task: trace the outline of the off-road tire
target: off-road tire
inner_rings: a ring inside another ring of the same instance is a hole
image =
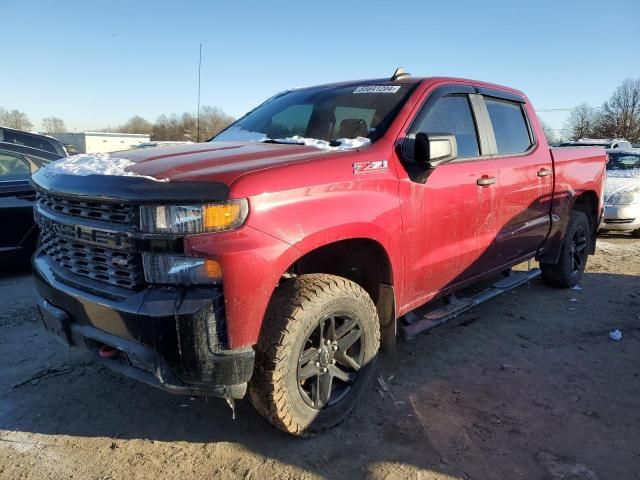
[[[562,288],[569,288],[577,285],[580,281],[585,270],[588,256],[588,252],[592,233],[589,220],[586,213],[578,210],[571,211],[569,223],[566,230],[558,262],[554,264],[546,263],[541,263],[542,278],[544,282],[551,286]],[[580,232],[584,232],[584,254],[582,263],[580,267],[576,269],[574,258],[576,246],[574,239]]]
[[[373,372],[380,341],[379,321],[374,303],[365,290],[355,283],[341,277],[325,274],[307,274],[285,281],[275,293],[267,312],[256,349],[256,363],[253,376],[249,384],[249,392],[251,403],[266,420],[287,433],[302,437],[314,435],[340,423],[350,414],[370,382]],[[348,312],[360,321],[361,338],[359,342],[364,361],[345,397],[335,404],[318,410],[308,405],[299,391],[298,366],[301,353],[306,346],[308,337],[326,316],[335,312]]]

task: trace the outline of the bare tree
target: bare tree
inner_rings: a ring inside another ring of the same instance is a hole
[[[151,131],[153,140],[162,141],[197,141],[197,119],[195,115],[186,112],[178,116],[175,114],[166,115],[164,114],[160,115],[152,126]],[[200,125],[201,139],[207,139],[213,136],[232,122],[233,118],[217,107],[204,106],[201,108],[200,121]]]
[[[589,138],[596,135],[596,130],[599,123],[599,116],[597,111],[586,103],[582,103],[572,110],[565,126],[567,134],[571,140],[577,140],[583,138]]]
[[[547,140],[548,144],[554,144],[558,142],[558,138],[556,134],[554,129],[547,123],[545,122],[541,119],[538,120],[545,136]]]
[[[53,135],[66,132],[66,128],[65,124],[63,120],[54,116],[50,116],[52,117],[47,117],[42,120],[42,128],[44,132],[50,135]]]
[[[640,78],[638,79],[626,79],[614,92],[608,101],[603,104],[597,128],[597,132],[600,136],[608,138],[624,138],[632,142],[636,142],[640,141]]]
[[[151,134],[153,130],[153,124],[147,120],[140,116],[137,115],[132,117],[123,125],[118,128],[118,130],[124,133],[132,133],[147,134]]]
[[[7,127],[16,129],[21,130],[33,130],[33,125],[26,114],[15,109],[10,111],[0,107],[0,125]]]
[[[200,113],[200,123],[201,139],[206,140],[218,133],[225,128],[235,120],[233,117],[227,114],[221,109],[219,107],[203,106]]]

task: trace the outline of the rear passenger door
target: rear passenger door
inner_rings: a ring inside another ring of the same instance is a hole
[[[499,174],[498,203],[498,228],[495,242],[493,246],[496,261],[502,265],[521,258],[527,257],[536,252],[548,234],[550,227],[550,202],[553,189],[553,167],[549,150],[545,148],[540,148],[529,120],[533,113],[527,105],[524,98],[507,93],[478,89],[482,99],[481,105],[488,120],[488,130],[489,142],[494,152]]]

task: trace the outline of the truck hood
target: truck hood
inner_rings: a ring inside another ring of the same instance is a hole
[[[252,142],[211,142],[205,143],[133,150],[114,153],[110,156],[129,160],[134,163],[125,169],[131,174],[154,178],[158,180],[181,181],[217,181],[228,185],[245,172],[305,161],[332,153],[310,146],[291,144],[275,144]]]
[[[632,169],[630,170],[611,170],[607,171],[607,177],[605,185],[605,202],[610,203],[618,194],[629,192],[640,192],[640,169]]]
[[[153,202],[221,201],[228,198],[231,184],[241,175],[247,172],[316,159],[336,152],[324,151],[312,146],[292,144],[271,144],[251,142],[216,142],[153,148],[149,148],[103,154],[85,154],[77,155],[52,163],[41,169],[32,176],[32,182],[37,189],[50,193],[113,201],[122,201],[142,203]]]

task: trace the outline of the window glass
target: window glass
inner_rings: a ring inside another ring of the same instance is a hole
[[[520,104],[519,103],[485,97],[485,102],[494,131],[498,152],[500,154],[513,154],[525,152],[532,146],[527,124]]]
[[[337,106],[335,110],[335,122],[334,129],[331,136],[332,139],[343,138],[347,138],[351,135],[366,137],[368,136],[375,113],[375,109]],[[350,129],[359,130],[353,133]]]
[[[315,87],[290,91],[265,102],[216,136],[211,141],[258,141],[276,140],[294,136],[330,141],[340,138],[348,138],[367,137],[373,142],[382,136],[410,95],[418,84],[397,84],[386,82],[374,85],[370,84],[363,85],[353,84],[338,86]]]
[[[14,143],[18,145],[29,146],[27,147],[35,148],[53,153],[58,153],[49,140],[39,135],[30,135],[25,133],[7,130],[4,130],[3,141],[9,143]]]
[[[20,158],[11,155],[0,153],[0,178],[5,180],[5,177],[17,177],[21,176],[30,175],[30,170],[26,162]]]
[[[470,105],[467,95],[449,95],[437,101],[427,112],[412,128],[411,134],[421,132],[428,134],[452,134],[456,137],[458,153],[458,158],[472,157],[479,156],[478,140],[476,127]]]
[[[311,115],[314,106],[310,104],[300,104],[291,106],[274,115],[271,118],[269,129],[270,133],[277,138],[281,138],[293,136],[301,132],[306,131]]]
[[[609,161],[606,167],[607,170],[638,170],[640,173],[640,154],[616,153],[609,153]]]

